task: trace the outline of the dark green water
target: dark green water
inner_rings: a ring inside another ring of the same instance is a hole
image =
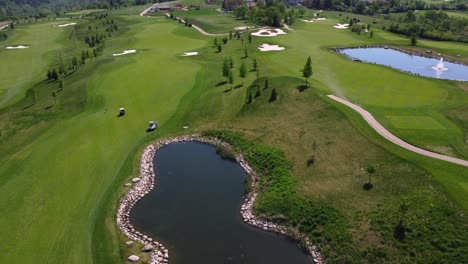
[[[192,142],[170,144],[158,150],[154,161],[156,176],[156,185],[154,190],[134,206],[131,215],[131,222],[137,230],[149,235],[165,245],[169,250],[170,264],[193,264],[200,263],[209,264],[232,263],[266,263],[270,264],[283,263],[312,263],[310,258],[295,243],[285,238],[272,233],[261,231],[243,223],[239,211],[243,200],[245,189],[244,183],[246,174],[239,164],[221,159],[216,153],[215,147],[210,145]]]

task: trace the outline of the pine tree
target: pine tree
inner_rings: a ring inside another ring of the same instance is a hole
[[[311,77],[313,72],[312,71],[312,64],[310,56],[309,56],[307,60],[305,65],[304,66],[303,71],[302,69],[303,76],[306,80],[306,86],[308,86],[308,78],[310,78]]]
[[[229,61],[229,65],[231,69],[234,68],[234,61],[232,57],[230,57]]]
[[[223,63],[222,72],[223,77],[229,78],[229,74],[230,70],[227,58],[225,58]]]
[[[260,89],[257,89],[257,90],[254,97],[257,98],[261,96],[261,94]]]
[[[252,61],[252,71],[257,71],[257,60],[254,58]]]
[[[270,94],[269,102],[273,102],[276,101],[278,93],[277,95],[277,92],[275,88],[273,88],[272,91],[271,96]]]
[[[47,79],[49,80],[53,78],[52,75],[52,71],[49,69],[47,73]]]
[[[252,36],[250,32],[248,35],[248,39],[249,45],[252,41]]]
[[[247,104],[251,104],[253,100],[252,95],[249,91],[249,93],[247,103]]]
[[[264,89],[268,89],[269,85],[268,79],[265,79],[264,85]]]
[[[240,71],[239,75],[241,76],[239,77],[245,78],[246,76],[246,68],[245,63],[242,63],[239,71]]]
[[[244,58],[248,58],[248,49],[247,44],[244,48]]]
[[[222,51],[222,46],[223,45],[219,44],[217,46],[218,53],[221,53]]]

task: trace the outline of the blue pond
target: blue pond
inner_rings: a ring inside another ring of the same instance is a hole
[[[416,55],[412,55],[392,49],[378,48],[354,48],[352,49],[344,49],[340,51],[350,57],[358,59],[365,62],[374,63],[387,66],[414,74],[433,78],[463,81],[468,81],[468,66],[444,61],[442,65],[440,59],[428,58]],[[440,68],[437,70],[433,68],[433,67]]]
[[[310,256],[306,255],[295,243],[283,237],[251,227],[243,222],[239,212],[244,197],[246,174],[238,163],[224,160],[218,155],[215,146],[193,142],[185,143],[172,143],[158,150],[155,156],[154,163],[156,174],[156,188],[136,204],[131,213],[131,221],[135,228],[163,243],[169,250],[170,264],[194,264],[198,263],[211,264],[233,263],[262,264],[308,264],[312,263]]]

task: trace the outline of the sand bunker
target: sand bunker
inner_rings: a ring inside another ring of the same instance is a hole
[[[112,55],[114,56],[118,56],[134,53],[136,53],[136,50],[132,49],[133,50],[126,50],[120,53],[116,53]]]
[[[246,30],[251,29],[256,27],[253,26],[249,26],[251,27],[247,26],[239,26],[241,27],[236,27],[233,29],[238,30]]]
[[[350,24],[339,24],[338,22],[338,24],[334,26],[334,28],[341,29],[348,29],[349,25]]]
[[[271,37],[283,34],[287,34],[281,29],[262,29],[256,32],[252,33],[252,35],[257,36],[267,37]]]
[[[285,50],[285,48],[283,47],[278,46],[280,45],[272,45],[264,43],[264,44],[259,45],[258,48],[261,51],[278,51]]]
[[[313,20],[318,21],[322,21],[327,19],[325,18],[316,18]]]
[[[315,21],[322,21],[327,19],[325,18],[315,18],[313,19],[307,20],[303,19],[300,21],[311,23]]]
[[[183,52],[185,53],[181,56],[195,56],[200,54],[197,52]]]
[[[314,20],[308,20],[302,19],[301,21],[305,22],[310,23],[314,22]]]
[[[20,45],[18,46],[7,46],[6,49],[26,49],[30,47],[28,46],[26,46]]]
[[[59,27],[64,27],[76,25],[78,23],[66,23],[68,24],[63,24],[57,26]]]

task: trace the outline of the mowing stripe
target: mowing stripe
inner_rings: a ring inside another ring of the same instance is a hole
[[[468,167],[468,161],[440,154],[423,149],[410,144],[404,141],[396,136],[390,132],[385,128],[367,111],[361,107],[348,101],[338,97],[334,95],[328,95],[328,97],[351,108],[360,114],[364,119],[375,131],[388,140],[393,143],[406,149],[419,154],[429,157],[457,164]]]

